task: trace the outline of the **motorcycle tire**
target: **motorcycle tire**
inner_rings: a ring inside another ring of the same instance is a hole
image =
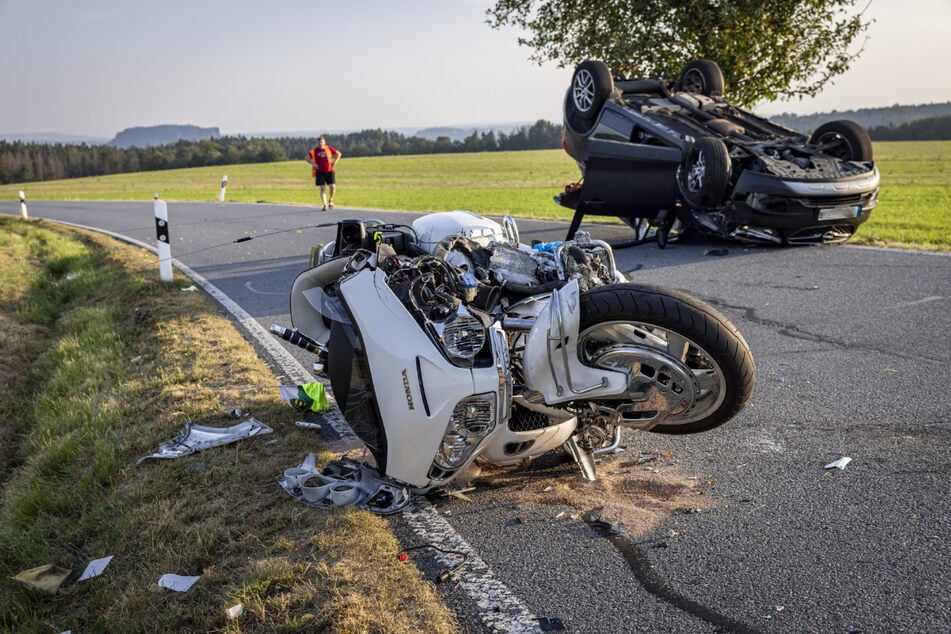
[[[685,411],[671,413],[649,431],[668,434],[686,434],[702,432],[715,428],[734,417],[750,399],[755,381],[755,365],[748,345],[736,328],[716,309],[684,293],[652,285],[627,283],[599,287],[581,294],[581,316],[578,350],[582,362],[599,366],[598,359],[612,359],[605,367],[624,367],[625,355],[640,365],[647,358],[660,358],[691,374],[696,385],[700,386],[696,401]],[[676,372],[662,379],[677,389],[678,380]],[[650,355],[640,354],[645,349]]]

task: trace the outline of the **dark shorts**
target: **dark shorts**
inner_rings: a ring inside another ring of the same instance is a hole
[[[316,172],[315,182],[317,186],[326,185],[335,185],[335,172],[330,171],[328,172]]]

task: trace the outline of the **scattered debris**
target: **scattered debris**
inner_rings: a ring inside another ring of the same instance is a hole
[[[59,588],[73,572],[71,571],[51,564],[47,564],[24,571],[11,578],[32,589],[40,591],[49,594],[55,594]]]
[[[66,275],[65,278],[68,281],[73,281],[81,277],[81,273],[79,272],[71,272]]]
[[[308,411],[318,412],[329,408],[329,402],[326,395],[324,385],[319,382],[314,382],[293,386],[280,386],[280,397],[298,410],[303,412]]]
[[[711,256],[725,256],[729,254],[729,249],[708,249],[704,251],[704,255]]]
[[[304,421],[296,421],[295,425],[302,428],[318,430],[322,429],[321,424]]]
[[[432,549],[444,554],[459,557],[460,561],[450,568],[442,571],[435,577],[434,582],[441,583],[447,580],[469,561],[469,554],[458,551],[444,549],[431,543],[408,547],[397,555],[399,561],[404,562],[408,561],[408,553],[414,551],[425,549]]]
[[[835,469],[844,470],[847,464],[848,464],[852,461],[852,457],[843,457],[833,462],[825,465],[824,469],[828,470]]]
[[[270,433],[274,430],[251,416],[241,423],[225,428],[219,428],[195,425],[189,421],[185,423],[184,431],[173,440],[161,443],[157,452],[141,458],[137,461],[137,465],[150,458],[159,458],[168,459],[177,458],[198,451],[226,444],[257,435]]]
[[[179,592],[187,592],[200,578],[200,576],[182,576],[168,573],[163,575],[158,582],[158,586]]]
[[[229,620],[234,620],[238,618],[242,615],[244,611],[243,604],[239,603],[226,609],[226,615]]]
[[[468,502],[473,501],[466,494],[465,496],[465,491],[461,490],[453,489],[447,489],[445,492],[446,495]]]
[[[191,286],[180,289],[181,291],[186,292],[193,292],[198,291],[198,289],[195,285],[191,285]]]
[[[550,492],[554,490],[554,487],[550,485],[548,486],[547,486],[541,491],[544,492]]]
[[[84,571],[77,581],[81,581],[98,576],[104,571],[111,561],[113,557],[111,555],[106,557],[94,560],[89,563]]]
[[[330,461],[318,470],[315,454],[310,453],[299,467],[287,469],[279,483],[282,488],[297,500],[314,507],[325,508],[352,506],[383,515],[402,511],[412,500],[411,494],[405,486],[383,477],[369,466],[344,457]]]

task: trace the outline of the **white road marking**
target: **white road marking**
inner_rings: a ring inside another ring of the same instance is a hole
[[[255,289],[250,281],[244,283],[245,288],[252,292],[256,294],[263,295],[285,295],[288,293],[285,291],[281,292],[271,291],[260,291]]]

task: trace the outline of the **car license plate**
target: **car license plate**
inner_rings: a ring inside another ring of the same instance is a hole
[[[861,211],[861,206],[847,205],[819,209],[818,220],[825,220],[851,218],[858,217]]]

